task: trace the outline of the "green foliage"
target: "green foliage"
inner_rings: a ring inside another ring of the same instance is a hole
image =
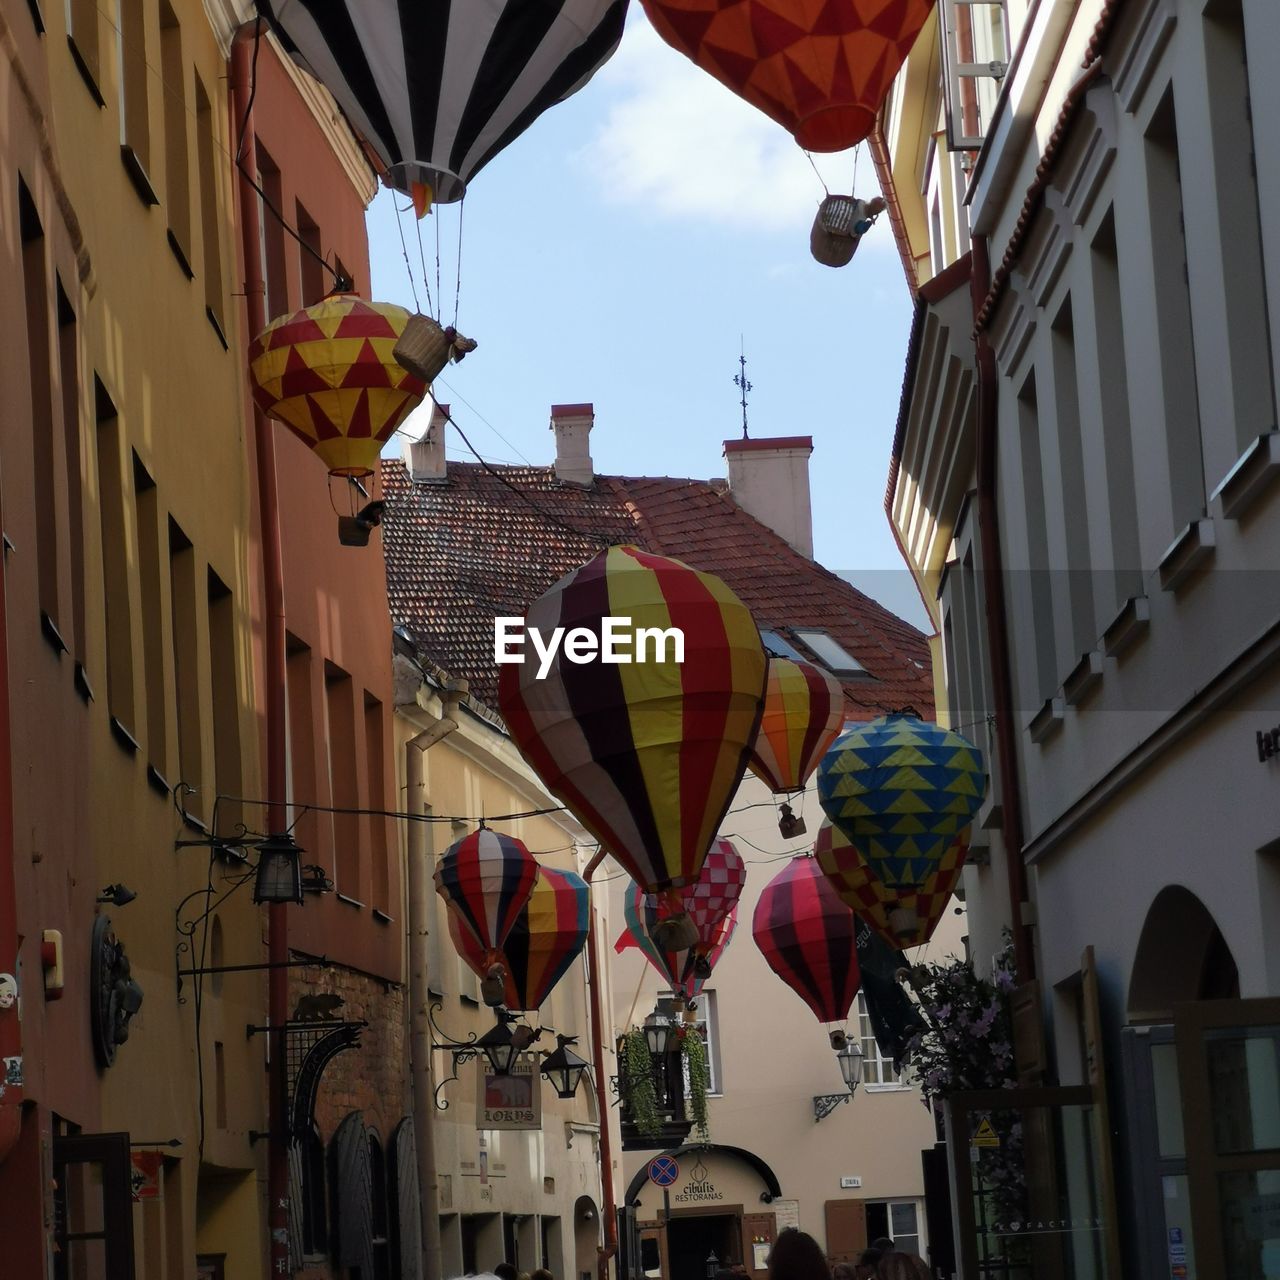
[[[652,1139],[660,1137],[663,1123],[658,1108],[650,1054],[645,1036],[641,1029],[632,1027],[627,1033],[622,1044],[622,1074],[626,1090],[625,1103],[631,1121],[642,1136]]]
[[[707,1095],[710,1083],[706,1047],[697,1027],[686,1027],[681,1037],[681,1047],[687,1067],[688,1089],[688,1106],[699,1140],[705,1143],[710,1141]]]

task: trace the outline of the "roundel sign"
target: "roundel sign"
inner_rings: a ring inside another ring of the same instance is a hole
[[[670,1187],[679,1179],[679,1164],[673,1156],[661,1155],[651,1161],[648,1168],[649,1179],[658,1187]]]

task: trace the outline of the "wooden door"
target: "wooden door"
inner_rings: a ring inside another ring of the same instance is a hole
[[[1186,1272],[1186,1238],[1179,1236],[1184,1271],[1198,1280],[1259,1280],[1272,1273],[1280,1242],[1280,1092],[1280,999],[1238,999],[1206,1001],[1175,1006],[1174,1019],[1193,1233],[1194,1271]]]
[[[753,1280],[765,1280],[768,1274],[767,1263],[768,1250],[776,1238],[776,1218],[773,1212],[743,1214],[741,1218],[742,1256],[744,1266]],[[764,1246],[761,1250],[756,1246]]]
[[[865,1201],[861,1199],[842,1199],[825,1202],[826,1252],[831,1263],[856,1263],[861,1252],[867,1248],[866,1213]]]
[[[53,1146],[55,1193],[55,1275],[58,1280],[86,1277],[90,1280],[134,1280],[135,1270],[129,1134],[124,1132],[56,1137]]]

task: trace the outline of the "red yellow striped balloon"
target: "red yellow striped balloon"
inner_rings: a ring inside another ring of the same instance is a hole
[[[607,549],[561,580],[530,606],[526,622],[548,640],[556,628],[589,632],[602,651],[606,618],[618,619],[621,634],[639,635],[639,629],[676,630],[683,636],[683,661],[677,661],[673,639],[646,644],[646,661],[572,661],[561,643],[543,679],[536,661],[500,666],[499,706],[513,740],[544,783],[647,891],[654,893],[694,882],[745,769],[762,710],[767,663],[757,628],[747,608],[718,577],[629,545]],[[653,660],[660,644],[667,660]]]
[[[834,676],[810,663],[775,657],[769,659],[764,711],[749,766],[775,794],[801,791],[829,746],[838,736],[844,720],[845,702],[842,686]]]
[[[587,938],[589,915],[589,890],[585,881],[574,872],[558,870],[542,865],[530,899],[515,921],[501,949],[505,972],[506,1006],[512,1010],[538,1010],[583,949]],[[485,951],[467,929],[452,906],[448,912],[448,929],[458,952],[471,969],[483,978],[488,974]]]
[[[841,831],[825,820],[815,842],[815,860],[840,898],[890,945],[900,950],[922,945],[932,937],[959,880],[968,850],[968,829],[952,843],[942,859],[919,888],[886,889],[863,856]],[[914,911],[917,923],[914,932],[904,937],[897,936],[890,923],[890,912],[900,906]]]
[[[368,302],[352,294],[338,294],[272,322],[250,345],[249,355],[254,401],[264,413],[281,421],[316,452],[334,475],[358,477],[373,474],[382,446],[426,393],[426,384],[397,363],[392,352],[410,316],[404,308],[391,304]]]

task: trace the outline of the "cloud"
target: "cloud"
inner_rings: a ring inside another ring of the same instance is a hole
[[[663,42],[646,20],[630,22],[620,49],[597,77],[608,104],[604,119],[590,143],[575,158],[596,180],[603,198],[612,203],[644,208],[670,219],[692,219],[749,230],[770,231],[808,229],[823,193],[822,185],[802,150],[786,131]],[[853,152],[814,158],[831,191],[849,191],[853,173]],[[861,195],[877,190],[872,163],[864,145],[858,172]]]

